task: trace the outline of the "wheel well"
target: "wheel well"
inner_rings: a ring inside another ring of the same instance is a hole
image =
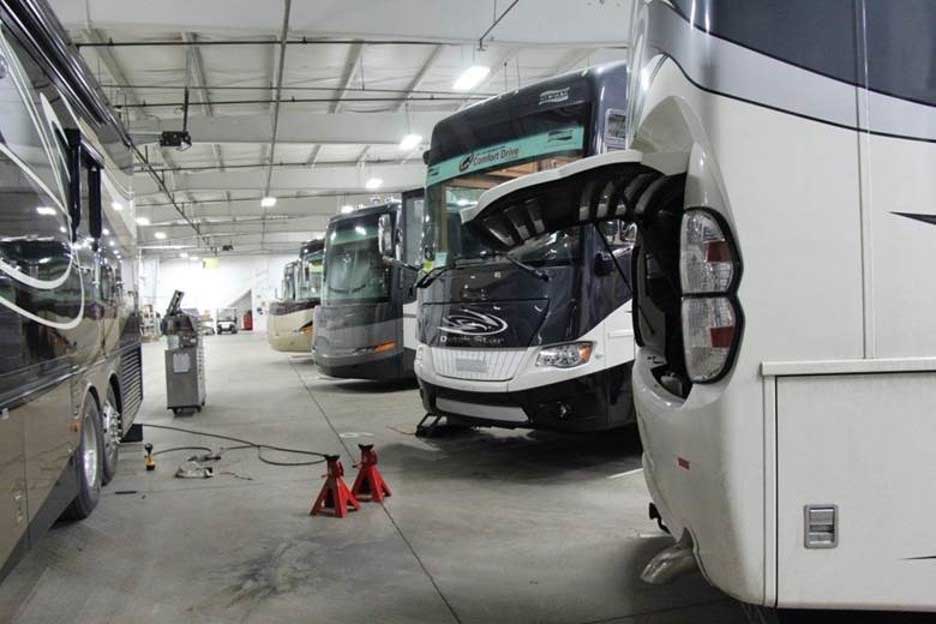
[[[96,406],[100,411],[102,404],[96,388],[94,386],[90,386],[87,391],[88,395],[95,401]]]
[[[119,381],[116,375],[112,375],[109,381],[109,386],[113,389],[115,398],[117,404],[116,407],[118,412],[123,413],[122,396],[120,389]]]

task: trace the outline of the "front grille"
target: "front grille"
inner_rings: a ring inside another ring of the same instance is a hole
[[[477,349],[461,349],[432,347],[431,352],[433,366],[438,374],[445,377],[469,380],[484,381],[506,381],[512,379],[516,374],[526,353],[526,349],[499,349],[495,350]]]

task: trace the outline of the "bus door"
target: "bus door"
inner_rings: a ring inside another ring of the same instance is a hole
[[[400,268],[400,288],[403,304],[403,344],[405,348],[415,349],[417,344],[417,309],[415,287],[418,271],[414,267],[421,267],[423,262],[422,251],[422,242],[425,190],[421,188],[402,193],[401,217],[399,221],[398,240],[401,246],[398,256],[409,268]]]

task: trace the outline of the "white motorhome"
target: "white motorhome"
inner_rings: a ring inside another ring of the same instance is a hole
[[[677,548],[652,564],[648,577],[661,578],[687,552],[712,584],[744,602],[768,607],[936,611],[936,531],[932,523],[936,488],[929,472],[936,450],[936,332],[932,332],[936,287],[928,270],[936,239],[936,84],[934,77],[936,2],[841,0],[741,3],[722,0],[638,0],[634,22],[629,150],[588,159],[492,188],[462,217],[493,244],[509,210],[525,209],[552,229],[597,219],[597,212],[623,215],[639,223],[634,279],[634,320],[639,347],[632,380],[652,509],[677,539]]]

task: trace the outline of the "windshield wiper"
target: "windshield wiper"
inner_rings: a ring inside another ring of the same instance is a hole
[[[535,277],[545,282],[548,282],[550,278],[547,273],[524,263],[514,258],[508,254],[500,253],[496,253],[495,256],[503,258],[514,265],[529,273]]]
[[[423,275],[414,285],[414,287],[419,289],[428,287],[432,283],[441,275],[450,269],[455,267],[455,264],[448,264],[443,266],[434,268]]]

